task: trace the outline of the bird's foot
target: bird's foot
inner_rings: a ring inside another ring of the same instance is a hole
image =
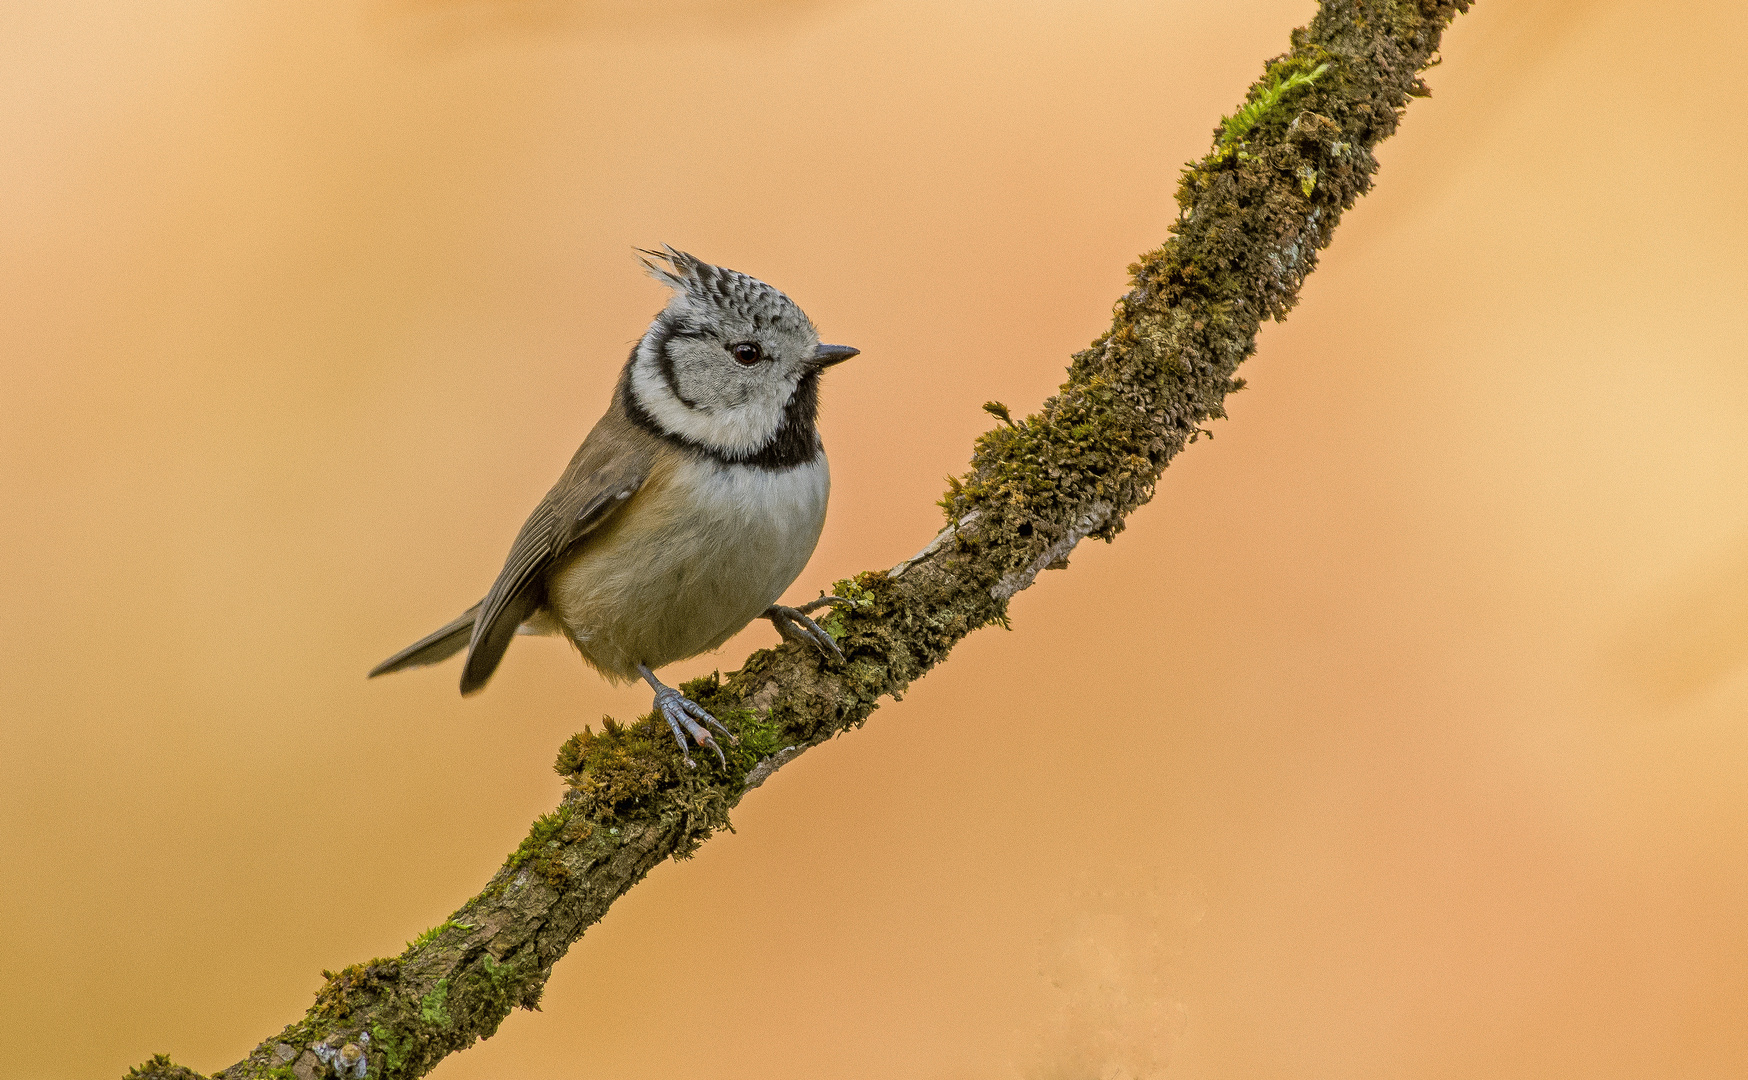
[[[823,596],[818,599],[797,607],[772,605],[761,616],[771,620],[781,636],[786,640],[811,644],[820,650],[822,654],[836,656],[840,661],[844,659],[843,653],[831,635],[816,623],[807,613],[829,606],[854,607],[850,600],[833,596]]]
[[[705,726],[713,727],[733,744],[738,744],[739,739],[707,711],[674,689],[659,682],[648,668],[640,665],[639,670],[645,679],[655,690],[654,705],[668,725],[678,744],[686,767],[696,767],[689,753],[688,736],[698,745],[714,751],[722,764],[726,767],[726,758],[721,748]]]

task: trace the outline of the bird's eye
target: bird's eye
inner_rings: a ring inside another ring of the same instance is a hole
[[[750,342],[744,342],[732,346],[730,351],[736,361],[743,366],[751,366],[759,362],[763,357],[763,352],[758,344]]]

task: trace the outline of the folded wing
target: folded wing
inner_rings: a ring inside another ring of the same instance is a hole
[[[649,455],[625,454],[595,470],[573,478],[587,462],[581,450],[563,479],[542,501],[521,530],[494,585],[478,607],[468,644],[468,655],[461,678],[461,691],[465,696],[481,689],[499,664],[518,627],[545,602],[545,575],[550,567],[625,506],[646,481],[649,471]]]

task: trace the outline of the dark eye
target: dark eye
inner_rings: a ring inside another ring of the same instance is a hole
[[[731,346],[730,351],[736,361],[743,366],[751,366],[763,359],[763,351],[757,343],[745,342]]]

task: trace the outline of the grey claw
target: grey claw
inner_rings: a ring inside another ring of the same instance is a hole
[[[693,716],[707,725],[713,727],[728,739],[731,744],[738,745],[739,741],[738,737],[706,710],[689,699],[682,696],[679,699],[680,706]]]
[[[695,742],[714,751],[726,767],[726,757],[718,744],[708,731],[696,721],[700,719],[721,731],[730,738],[735,737],[704,709],[671,688],[665,687],[655,695],[655,703],[678,743],[685,763],[689,767],[696,767],[688,752],[687,734]]]
[[[764,613],[764,617],[769,618],[785,640],[804,641],[813,645],[826,655],[835,655],[840,661],[844,659],[843,653],[831,635],[810,618],[805,612],[835,601],[846,605],[850,602],[834,597],[825,597],[798,608],[774,605]]]
[[[841,607],[847,610],[855,608],[853,601],[840,597],[827,595],[799,606],[796,610],[803,613],[808,613],[826,606]]]

